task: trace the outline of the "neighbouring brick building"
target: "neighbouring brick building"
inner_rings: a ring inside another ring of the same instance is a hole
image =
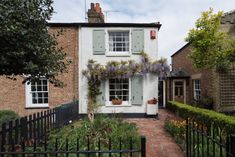
[[[62,47],[67,56],[72,62],[68,68],[68,72],[62,74],[58,77],[64,84],[64,88],[55,87],[46,80],[28,85],[22,83],[23,79],[21,76],[16,77],[18,80],[12,80],[8,79],[4,76],[0,76],[0,85],[2,88],[0,91],[0,110],[4,109],[8,109],[16,111],[19,115],[25,115],[37,112],[48,108],[52,108],[58,105],[76,100],[78,100],[78,73],[79,69],[78,65],[79,45],[78,46],[79,40],[79,25],[71,23],[63,24],[52,24],[48,23],[50,34],[55,34],[63,29],[63,34],[57,37],[58,46]],[[91,8],[88,12],[89,22],[92,23],[104,22],[104,17],[100,7],[98,3],[94,5],[93,2]],[[33,98],[32,93],[37,93],[36,103],[33,102]],[[36,89],[32,91],[31,87]]]
[[[234,64],[226,73],[219,73],[212,69],[207,69],[199,70],[193,67],[192,61],[189,57],[190,52],[190,43],[188,43],[180,49],[171,56],[172,60],[172,70],[166,83],[166,100],[174,100],[190,104],[194,104],[195,102],[200,100],[208,104],[213,101],[213,109],[217,111],[224,112],[235,112],[235,68]],[[235,36],[235,11],[233,11],[224,14],[221,21],[221,30],[227,31],[231,36]],[[203,106],[206,107],[211,107],[209,106]]]

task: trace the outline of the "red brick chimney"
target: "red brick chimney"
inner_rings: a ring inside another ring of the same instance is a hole
[[[89,8],[87,13],[88,17],[88,23],[104,23],[104,13],[103,15],[102,10],[99,3],[93,4],[95,3],[91,3],[90,10]]]

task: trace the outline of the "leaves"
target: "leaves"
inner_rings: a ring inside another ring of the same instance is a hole
[[[0,28],[0,75],[13,75],[30,76],[26,78],[27,80],[38,79],[42,76],[47,78],[56,85],[59,85],[61,82],[55,78],[59,73],[66,72],[66,69],[69,63],[69,61],[65,59],[66,55],[58,45],[58,44],[54,37],[48,33],[47,22],[51,17],[53,13],[52,0],[2,0],[0,6],[0,21],[1,19]]]
[[[231,58],[232,54],[234,54],[235,42],[227,33],[220,30],[220,26],[221,18],[223,14],[222,12],[217,12],[219,13],[215,14],[214,15],[212,7],[210,10],[202,13],[201,17],[197,20],[195,24],[195,28],[194,28],[189,31],[188,36],[185,41],[189,42],[192,46],[192,52],[190,55],[196,68],[216,68],[218,71],[221,70],[228,68],[228,67],[234,59]]]

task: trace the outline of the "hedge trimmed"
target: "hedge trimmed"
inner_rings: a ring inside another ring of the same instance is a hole
[[[189,118],[195,121],[200,122],[204,124],[213,124],[213,125],[218,127],[229,133],[235,133],[235,117],[231,116],[227,116],[227,115],[210,110],[191,106],[186,104],[181,103],[172,101],[169,101],[166,107],[168,109],[174,112],[178,115],[183,118]]]

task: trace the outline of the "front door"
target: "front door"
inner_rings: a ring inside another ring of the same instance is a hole
[[[186,92],[185,87],[186,85],[185,80],[174,80],[173,83],[173,100],[179,102],[186,103]]]
[[[163,88],[163,81],[161,80],[159,80],[158,85],[158,104],[161,109],[163,106],[163,102],[164,104],[163,100],[164,102],[163,98],[164,100],[163,93],[164,95],[163,91],[164,93]]]

